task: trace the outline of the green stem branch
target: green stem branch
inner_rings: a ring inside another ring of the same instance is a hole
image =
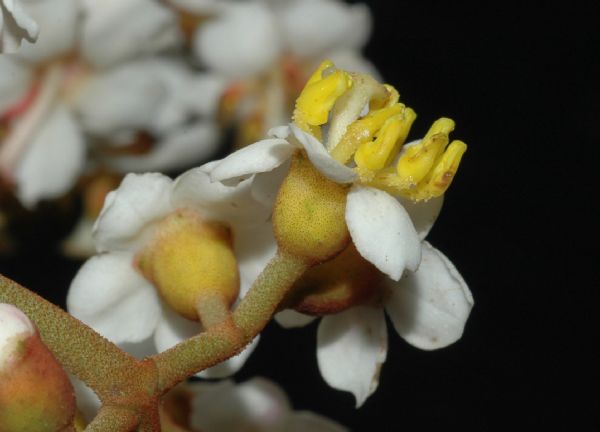
[[[268,264],[234,312],[233,317],[234,326],[218,326],[185,341],[164,352],[152,357],[158,371],[158,390],[164,392],[191,375],[216,364],[236,354],[258,334],[266,325],[274,314],[285,295],[293,284],[311,265],[304,260],[285,253],[279,252]]]
[[[139,368],[138,361],[124,352],[90,328],[56,306],[16,283],[0,275],[0,302],[11,303],[24,312],[36,325],[43,341],[51,350],[60,363],[70,372],[75,375],[98,393],[101,398],[111,396],[115,391],[119,383],[131,381],[131,376]]]
[[[125,408],[110,406],[103,406],[91,423],[85,428],[85,432],[129,432],[134,430],[138,425],[140,420],[135,412]]]

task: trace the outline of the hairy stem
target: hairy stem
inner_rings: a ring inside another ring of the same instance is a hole
[[[24,312],[36,325],[43,341],[51,350],[60,363],[70,372],[75,375],[98,393],[101,398],[109,397],[113,394],[120,383],[132,381],[132,375],[140,368],[136,359],[130,356],[87,326],[56,306],[14,282],[0,275],[0,302],[11,303]]]
[[[279,252],[268,264],[234,312],[233,317],[233,325],[218,326],[185,341],[166,351],[152,357],[158,370],[158,390],[164,392],[191,375],[216,364],[236,354],[258,334],[266,325],[276,311],[280,303],[291,286],[310,266],[306,261],[285,253]]]
[[[140,420],[135,412],[126,408],[110,406],[103,406],[91,423],[85,428],[85,432],[129,432],[134,430],[138,425]]]

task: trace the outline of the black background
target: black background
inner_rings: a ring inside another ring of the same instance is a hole
[[[315,358],[316,324],[302,330],[285,331],[271,323],[257,349],[236,380],[264,375],[284,384],[295,407],[326,414],[355,430],[400,430],[451,425],[486,430],[504,423],[512,428],[599,424],[586,401],[597,405],[597,397],[584,392],[598,384],[591,353],[598,339],[592,319],[596,309],[592,297],[600,285],[593,269],[594,225],[599,221],[592,204],[598,176],[594,151],[600,143],[598,95],[598,32],[591,9],[532,1],[526,7],[502,2],[473,6],[397,1],[371,1],[375,21],[372,39],[366,51],[388,81],[399,89],[402,100],[419,114],[411,136],[420,137],[435,118],[448,115],[458,123],[453,136],[470,145],[429,241],[449,256],[469,284],[476,303],[462,339],[450,348],[434,352],[418,351],[390,331],[388,358],[382,370],[379,390],[357,411],[351,395],[328,388],[319,375]],[[68,285],[80,263],[63,259],[55,251],[55,242],[69,229],[69,222],[46,218],[27,220],[19,234],[25,245],[19,256],[0,259],[0,271],[61,305]],[[30,230],[32,221],[39,222],[34,232]]]

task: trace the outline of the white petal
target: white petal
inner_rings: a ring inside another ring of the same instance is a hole
[[[33,322],[19,309],[12,304],[0,303],[0,374],[4,374],[10,366],[14,362],[22,348],[21,343],[37,333]]]
[[[188,71],[179,63],[153,59],[128,63],[93,78],[81,93],[77,101],[77,108],[87,131],[99,134],[112,134],[120,130],[141,129],[155,133],[159,133],[182,123],[187,119],[188,110],[182,98],[186,85],[189,81]]]
[[[325,316],[319,325],[317,336],[317,356],[319,368],[324,379],[331,386],[337,389],[352,392],[356,399],[356,408],[360,407],[364,402],[378,387],[380,369],[387,356],[387,335],[384,315],[381,309],[359,306],[335,315]]]
[[[386,307],[391,319],[398,334],[411,344],[419,348],[428,350],[441,348],[451,344],[458,340],[462,335],[466,321],[474,304],[472,296],[464,280],[450,261],[439,251],[434,248],[428,243],[423,242],[423,255],[420,267],[415,273],[410,273],[398,283],[391,287],[390,294]]]
[[[85,263],[72,281],[67,298],[68,311],[74,316],[89,325],[101,334],[116,343],[142,341],[151,335],[155,330],[160,314],[160,306],[156,291],[150,283],[136,272],[133,266],[133,255],[126,253],[109,253],[95,256]]]
[[[289,7],[285,8],[281,18],[285,41],[290,50],[296,55],[306,57],[322,56],[326,52],[336,48],[360,48],[365,44],[369,36],[371,27],[371,19],[369,9],[363,4],[348,5],[346,2],[335,0],[309,1],[303,0],[291,1]]]
[[[245,147],[231,154],[222,160],[219,164],[215,166],[211,172],[211,179],[214,181],[222,181],[252,174],[270,171],[281,165],[290,158],[296,148],[286,140],[278,138],[272,138],[263,140]]]
[[[323,175],[332,180],[339,183],[350,183],[357,179],[357,175],[354,170],[342,164],[331,157],[321,142],[311,135],[303,131],[293,124],[290,127],[294,135],[306,151],[309,158],[313,164]]]
[[[181,43],[181,35],[177,26],[177,18],[174,12],[159,2],[143,0],[88,0],[84,2],[86,13],[82,31],[82,48],[84,57],[93,64],[97,66],[105,67],[141,54],[154,53],[165,49],[174,47]]]
[[[140,360],[144,359],[153,355],[157,354],[156,346],[154,340],[154,335],[151,336],[141,341],[137,342],[127,342],[118,344],[119,348],[120,348],[132,356]]]
[[[399,199],[403,207],[407,211],[420,238],[422,240],[426,237],[433,226],[441,210],[445,196],[442,196],[428,200],[429,201],[414,202],[408,199],[401,198]]]
[[[39,27],[35,21],[29,16],[19,0],[9,0],[7,1],[0,1],[0,54],[12,53],[16,52],[19,48],[23,39],[29,40],[31,42],[35,42],[39,33]]]
[[[38,25],[40,30],[38,39],[33,43],[27,41],[23,41],[21,49],[14,55],[32,62],[40,62],[67,53],[72,50],[75,43],[78,27],[77,22],[80,10],[79,4],[79,0],[46,0],[42,1],[28,1],[25,8],[27,12]]]
[[[82,215],[79,220],[69,235],[63,242],[61,246],[63,253],[68,256],[74,258],[88,258],[92,256],[96,253],[96,249],[94,239],[92,234],[95,221],[96,220],[86,215]]]
[[[275,255],[277,250],[277,246],[273,232],[273,228],[270,222],[266,222],[244,229],[238,229],[234,231],[234,243],[235,253],[238,263],[240,275],[240,297],[244,296],[267,264]]]
[[[309,324],[314,321],[317,317],[299,313],[294,310],[290,309],[286,309],[278,313],[274,317],[278,324],[285,328],[292,328],[303,327]]]
[[[270,208],[273,208],[281,185],[283,181],[288,174],[291,160],[290,160],[271,171],[259,174],[255,176],[252,185],[252,196],[259,202]]]
[[[228,84],[228,80],[223,77],[216,74],[196,72],[183,93],[182,98],[190,111],[196,114],[206,116],[213,116],[217,113],[222,95]]]
[[[215,13],[223,10],[222,6],[223,0],[169,0],[169,3],[179,9],[199,15],[207,15]]]
[[[24,64],[16,60],[14,57],[6,55],[0,55],[0,115],[4,115],[6,110],[14,104],[18,103],[27,93],[30,89],[32,71]]]
[[[154,144],[150,152],[145,154],[107,158],[105,162],[114,170],[125,173],[129,172],[166,171],[180,170],[197,164],[207,159],[217,151],[219,142],[219,131],[214,123],[198,123],[180,127]]]
[[[41,199],[47,199],[56,198],[66,193],[75,183],[84,166],[85,154],[85,144],[80,130],[71,113],[62,105],[58,105],[49,116],[33,138],[18,164],[14,174],[17,185],[17,195],[25,206],[32,207]]]
[[[172,188],[172,182],[170,178],[158,173],[148,173],[146,174],[128,174],[123,180],[118,188],[107,195],[103,208],[94,228],[94,235],[98,251],[117,250],[125,250],[133,248],[147,240],[144,230],[154,222],[160,220],[172,210],[170,206],[170,196]]]
[[[290,410],[289,403],[285,394],[276,384],[263,378],[254,378],[237,386],[231,381],[224,381],[217,383],[193,383],[188,387],[193,392],[191,426],[195,429],[212,432],[249,431],[263,431],[278,430]]]
[[[154,342],[158,353],[162,352],[171,348],[177,344],[200,333],[202,329],[200,323],[186,319],[175,312],[168,306],[163,304],[162,315],[158,323],[154,337]]]
[[[200,167],[190,170],[178,177],[175,183],[172,198],[172,205],[176,208],[191,208],[197,210],[205,219],[227,222],[234,228],[259,225],[266,221],[272,210],[255,201],[251,193],[252,178],[244,180],[233,186],[229,186],[219,182],[212,182],[204,168]]]
[[[239,371],[243,366],[256,347],[261,336],[256,336],[241,352],[225,361],[203,371],[196,375],[200,377],[210,379],[216,379],[225,378],[233,375]]]
[[[352,239],[360,254],[383,272],[395,280],[400,279],[405,268],[413,271],[417,269],[420,261],[421,248],[419,238],[407,212],[395,198],[385,192],[377,189],[354,185],[348,194],[346,209],[346,220]]]
[[[307,431],[316,432],[341,432],[348,431],[348,429],[333,421],[325,417],[315,413],[307,411],[291,412],[286,419],[284,428],[282,430],[289,432],[303,432]]]
[[[209,68],[226,76],[235,78],[249,76],[264,71],[273,64],[280,51],[280,39],[275,18],[266,6],[258,2],[231,3],[221,16],[215,18],[200,26],[194,38],[194,49],[196,54],[205,65]]]
[[[353,49],[337,49],[326,54],[324,58],[330,59],[335,64],[337,68],[347,71],[352,72],[364,73],[369,75],[380,82],[384,81],[381,76],[375,65],[371,62],[358,51]],[[319,65],[315,65],[316,68]]]
[[[267,131],[267,135],[271,137],[279,138],[283,139],[287,139],[290,133],[290,126],[288,125],[284,125],[280,126],[276,126],[271,128]]]
[[[69,374],[69,377],[75,391],[78,410],[82,413],[86,422],[91,422],[97,413],[101,406],[100,400],[93,390],[83,383],[83,382],[73,375]]]

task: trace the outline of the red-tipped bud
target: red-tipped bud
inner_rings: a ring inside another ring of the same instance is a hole
[[[8,304],[0,304],[0,432],[61,431],[72,425],[76,409],[74,391],[67,376],[53,355],[43,343],[33,323],[17,308]]]

